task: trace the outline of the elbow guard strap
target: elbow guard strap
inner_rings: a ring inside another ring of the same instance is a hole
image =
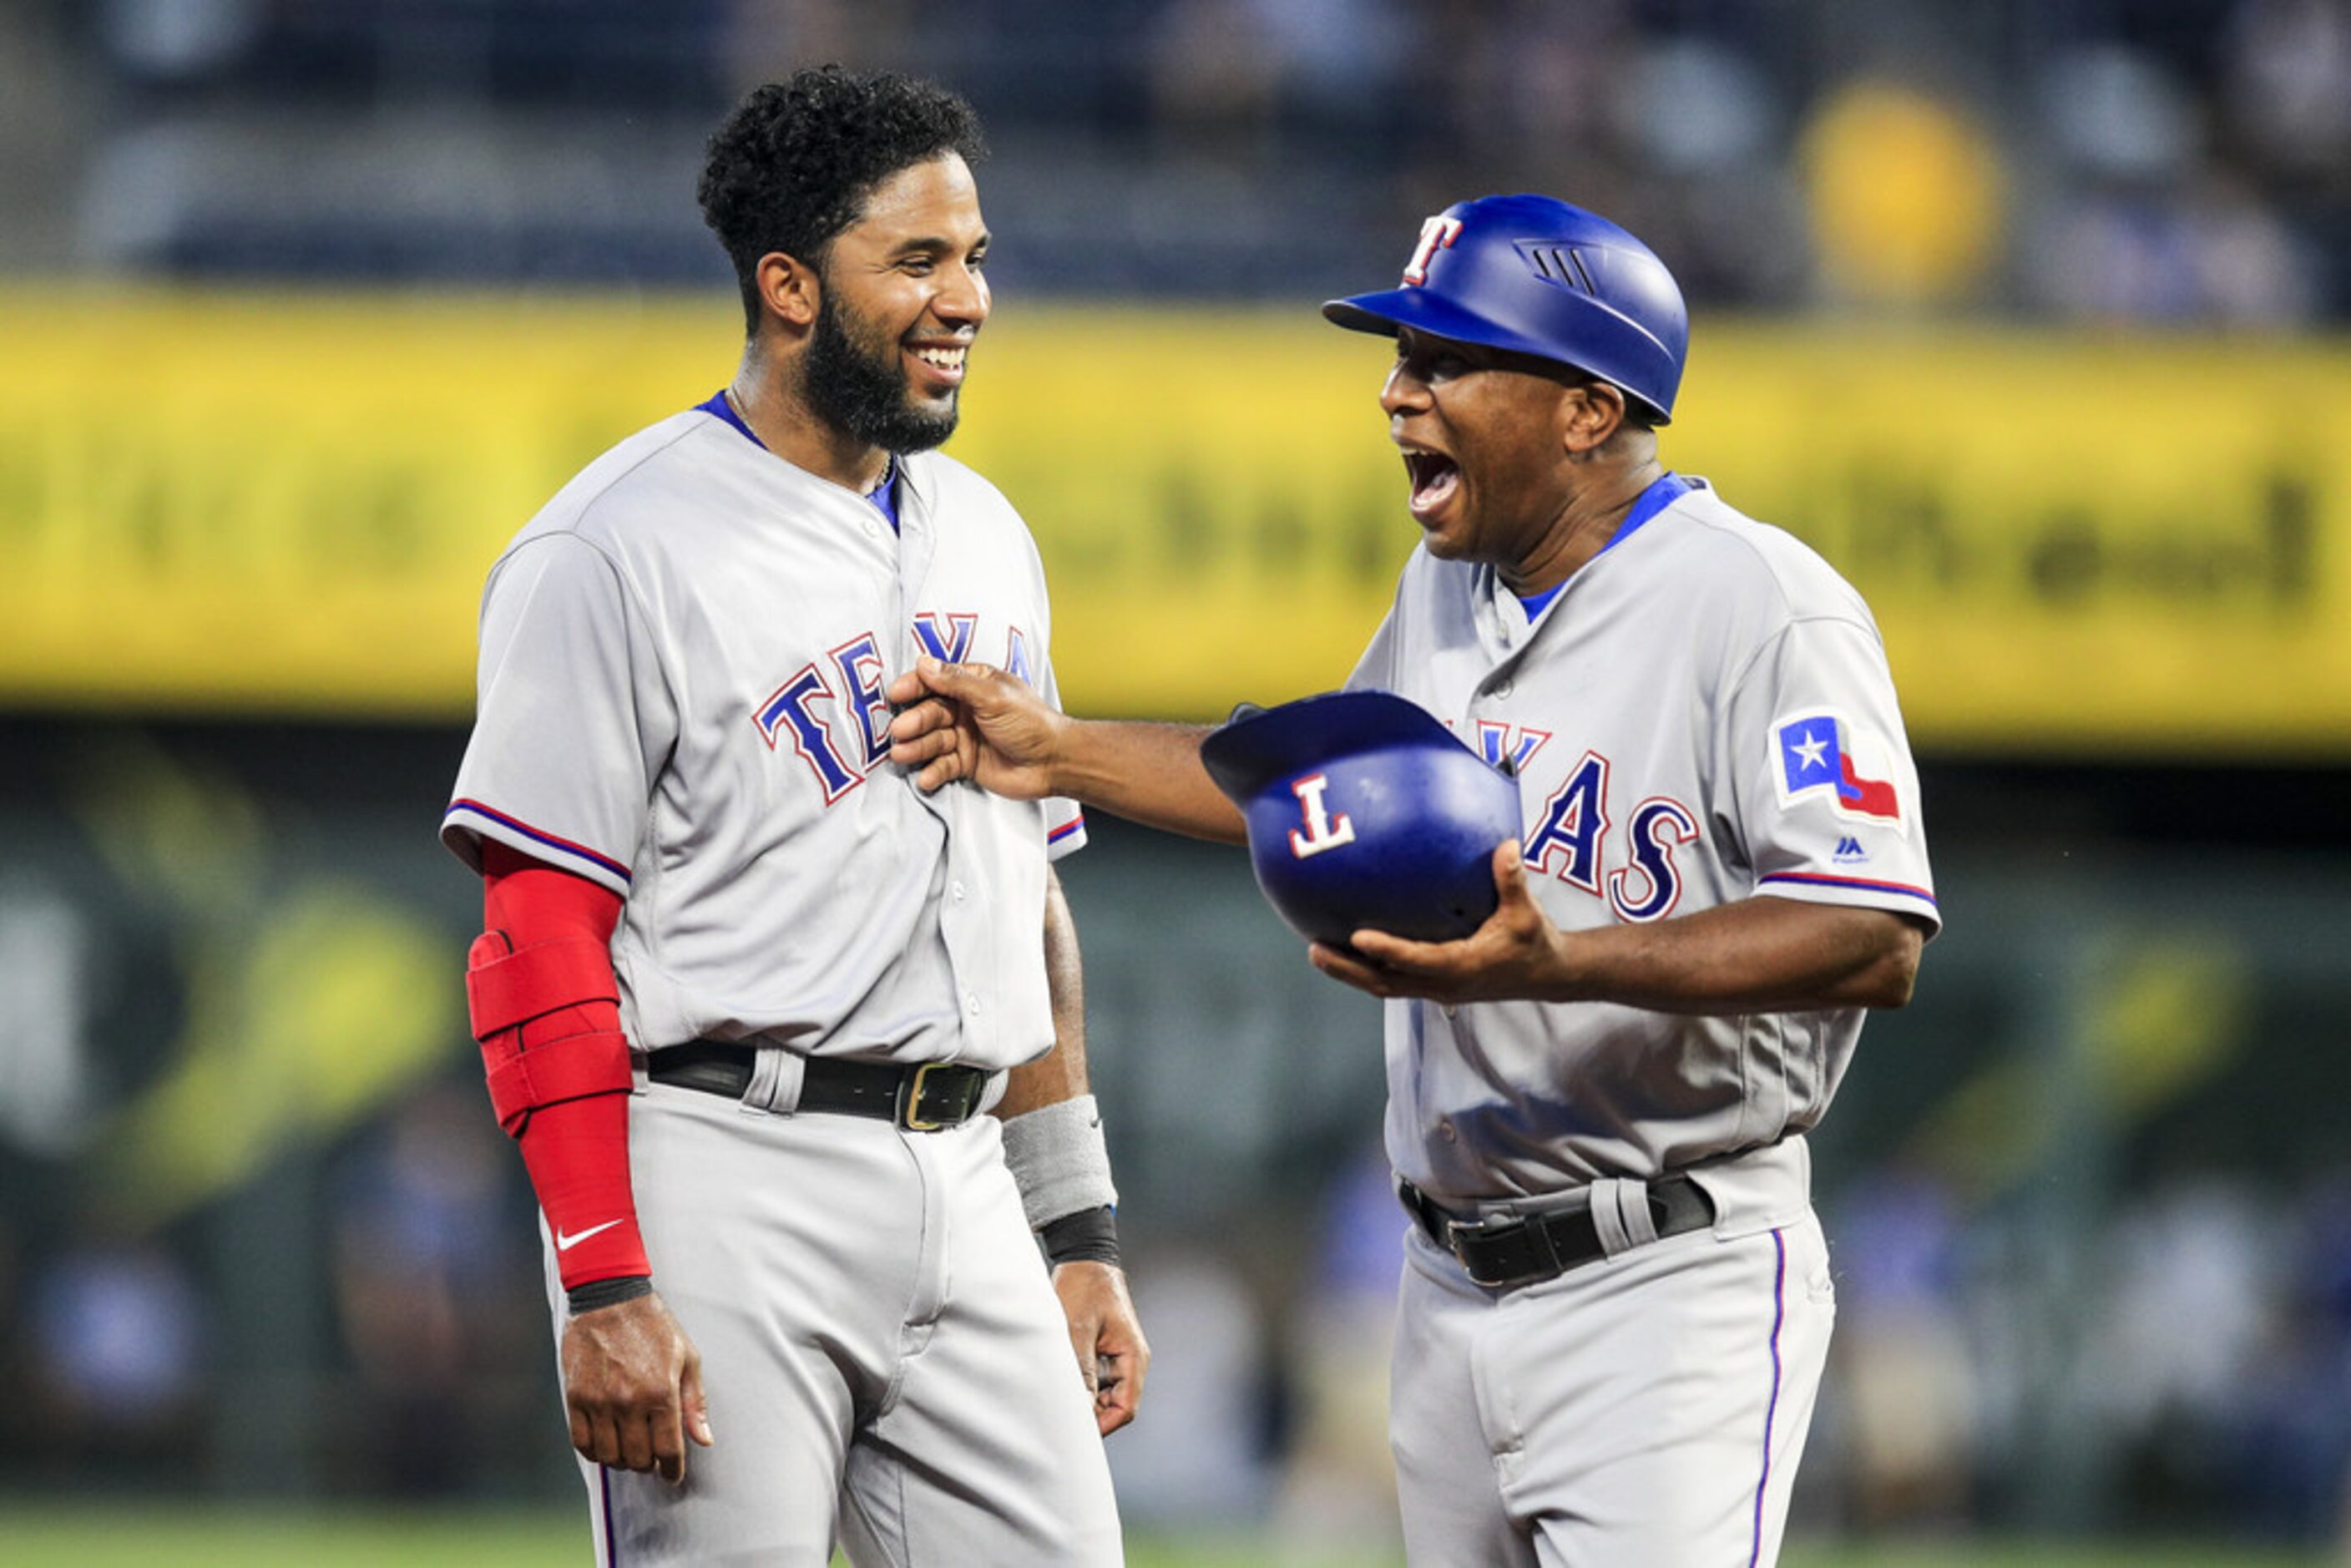
[[[619,1000],[618,986],[608,947],[584,937],[559,938],[517,949],[504,931],[489,931],[475,939],[468,955],[467,994],[475,1039],[487,1043],[491,1037],[562,1009]]]
[[[632,1068],[625,1036],[616,1030],[572,1035],[511,1054],[487,1069],[486,1077],[493,1107],[500,1124],[511,1135],[518,1135],[533,1111],[577,1099],[630,1091],[632,1087]]]
[[[490,931],[476,938],[469,954],[467,989],[473,1032],[482,1047],[490,1097],[500,1126],[518,1137],[533,1111],[588,1096],[628,1092],[633,1087],[630,1054],[617,1016],[618,989],[607,947],[584,938],[565,938],[516,949],[505,932]]]

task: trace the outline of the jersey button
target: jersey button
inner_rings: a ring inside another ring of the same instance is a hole
[[[1497,699],[1507,699],[1512,695],[1513,687],[1512,682],[1506,678],[1494,685],[1490,694]]]
[[[967,1013],[976,1016],[981,1011],[980,998],[976,992],[967,994],[965,1000]]]
[[[952,883],[950,890],[952,898],[958,903],[963,902],[966,897],[966,890],[964,884],[959,881]]]
[[[1438,1130],[1443,1140],[1448,1143],[1458,1142],[1458,1135],[1455,1126],[1450,1118],[1440,1119]]]
[[[1443,1015],[1449,1019],[1455,1019],[1458,1015],[1458,1007],[1453,1004],[1444,1004],[1441,1009]]]

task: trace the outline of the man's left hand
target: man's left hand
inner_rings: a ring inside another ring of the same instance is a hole
[[[1099,1432],[1105,1437],[1132,1421],[1138,1410],[1151,1353],[1141,1329],[1121,1268],[1107,1263],[1080,1260],[1061,1264],[1053,1270],[1052,1281],[1067,1317],[1072,1347],[1093,1402]]]
[[[1450,1003],[1492,999],[1570,999],[1563,989],[1571,970],[1561,932],[1540,907],[1527,881],[1519,842],[1510,840],[1496,849],[1492,864],[1499,902],[1494,915],[1468,936],[1444,943],[1419,942],[1373,930],[1360,930],[1351,935],[1347,950],[1315,942],[1309,949],[1310,961],[1321,971],[1378,998],[1418,998]]]

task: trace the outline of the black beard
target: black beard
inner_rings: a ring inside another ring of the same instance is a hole
[[[951,392],[945,413],[927,413],[912,402],[897,343],[866,332],[863,324],[839,308],[829,292],[822,300],[802,364],[802,392],[809,408],[818,418],[865,444],[895,454],[922,452],[940,445],[953,434],[959,417],[958,400]]]

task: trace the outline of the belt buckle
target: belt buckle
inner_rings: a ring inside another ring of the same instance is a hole
[[[924,1062],[901,1080],[896,1120],[902,1129],[913,1132],[926,1132],[941,1130],[956,1124],[960,1120],[926,1120],[921,1114],[922,1102],[930,1073],[935,1069],[950,1064],[936,1062]]]
[[[1530,1218],[1513,1218],[1497,1221],[1490,1218],[1467,1223],[1448,1218],[1446,1221],[1446,1238],[1448,1249],[1473,1282],[1484,1288],[1501,1289],[1552,1278],[1563,1270],[1550,1232]],[[1467,1244],[1512,1239],[1524,1232],[1533,1235],[1540,1243],[1541,1257],[1533,1268],[1510,1275],[1489,1279],[1480,1277],[1464,1249]]]
[[[1514,1231],[1525,1228],[1529,1222],[1522,1217],[1499,1218],[1489,1216],[1468,1221],[1460,1220],[1447,1215],[1444,1221],[1447,1246],[1458,1252],[1463,1242],[1478,1242],[1500,1239]]]

